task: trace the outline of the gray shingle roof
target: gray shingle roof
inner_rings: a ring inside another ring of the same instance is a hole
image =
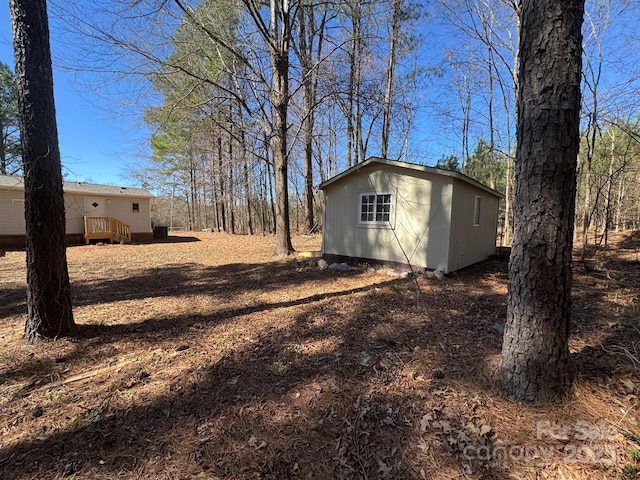
[[[127,197],[140,197],[149,198],[154,197],[148,191],[141,188],[104,185],[94,184],[83,182],[71,182],[63,181],[63,189],[65,193],[90,194],[97,195]],[[23,177],[13,176],[0,175],[0,190],[15,190],[22,191],[24,187]]]

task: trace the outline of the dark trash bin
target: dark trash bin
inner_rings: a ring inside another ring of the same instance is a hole
[[[153,233],[154,239],[164,239],[168,238],[168,227],[164,226],[156,226],[154,227],[154,231]]]

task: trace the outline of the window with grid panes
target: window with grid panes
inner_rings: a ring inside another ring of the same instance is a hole
[[[391,217],[391,193],[385,193],[378,194],[374,193],[364,193],[360,195],[359,223],[366,224],[389,224]]]

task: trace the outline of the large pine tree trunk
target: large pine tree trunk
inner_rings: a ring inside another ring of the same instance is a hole
[[[52,338],[71,334],[75,332],[66,255],[65,236],[65,216],[61,168],[55,111],[46,0],[10,0],[13,29],[16,77],[18,93],[19,117],[24,167],[27,275],[27,318],[25,326],[25,339],[30,343],[42,337]]]
[[[563,395],[571,385],[572,376],[568,342],[571,312],[572,250],[579,126],[581,55],[581,27],[584,10],[584,0],[525,0],[522,5],[522,32],[520,42],[520,58],[516,171],[516,187],[514,209],[514,236],[510,263],[508,313],[498,377],[501,387],[505,393],[519,400],[529,402],[549,402]]]
[[[288,130],[287,120],[290,97],[289,86],[289,44],[291,36],[290,9],[289,1],[285,0],[280,4],[275,0],[270,1],[271,18],[270,30],[272,43],[271,52],[272,81],[270,94],[274,117],[271,144],[273,156],[275,193],[275,255],[280,256],[287,256],[294,251],[291,241],[289,215],[288,180]]]

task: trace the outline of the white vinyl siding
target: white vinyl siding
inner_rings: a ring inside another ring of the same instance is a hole
[[[0,191],[0,234],[11,235],[25,235],[24,206],[23,191]]]

